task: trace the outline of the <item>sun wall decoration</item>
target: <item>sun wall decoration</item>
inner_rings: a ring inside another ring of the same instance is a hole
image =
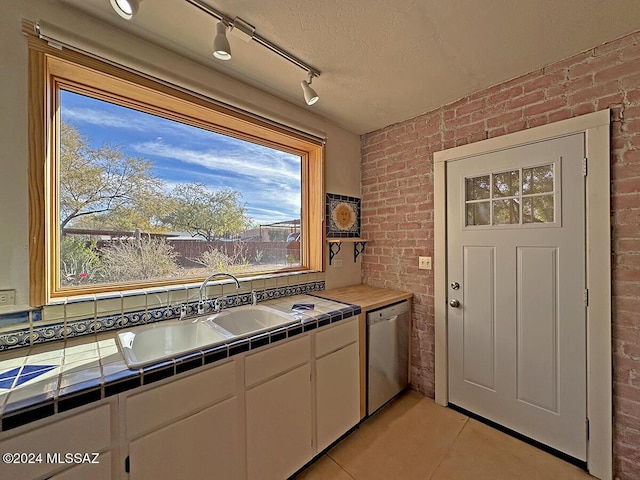
[[[358,198],[341,195],[326,193],[326,238],[356,238],[360,237],[360,208],[361,200]]]

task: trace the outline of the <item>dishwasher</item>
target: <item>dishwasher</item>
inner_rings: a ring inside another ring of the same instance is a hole
[[[367,416],[372,414],[405,388],[408,383],[409,330],[410,326],[409,304],[407,300],[371,311],[367,315],[367,357],[368,361],[367,376]]]

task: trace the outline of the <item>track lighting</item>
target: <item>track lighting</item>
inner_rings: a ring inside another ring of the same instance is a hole
[[[226,36],[227,26],[221,21],[216,24],[216,35],[214,39],[213,46],[213,54],[215,58],[226,61],[231,59],[231,50],[230,45]]]
[[[217,19],[216,32],[213,42],[213,56],[217,59],[225,61],[231,59],[231,47],[226,35],[228,30],[241,39],[246,42],[254,41],[289,62],[304,70],[308,73],[308,80],[302,80],[301,85],[307,105],[311,106],[319,100],[319,96],[311,86],[313,78],[321,75],[319,71],[257,33],[255,27],[242,19],[238,17],[233,18],[215,9],[202,0],[183,0],[216,19]],[[130,20],[137,14],[141,0],[109,0],[113,9],[123,19]]]
[[[139,2],[142,0],[110,0],[111,5],[114,11],[121,17],[127,20],[131,20],[135,15],[139,8]]]
[[[313,88],[310,86],[312,82],[314,75],[312,72],[308,72],[308,81],[304,80],[301,83],[306,103],[310,106],[316,103],[319,99],[319,97]]]

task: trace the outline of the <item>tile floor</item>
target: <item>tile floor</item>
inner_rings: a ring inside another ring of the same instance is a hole
[[[369,419],[347,437],[295,478],[295,480],[518,480],[568,480],[595,479],[581,469],[501,432],[450,409],[441,407],[416,392],[408,392]]]

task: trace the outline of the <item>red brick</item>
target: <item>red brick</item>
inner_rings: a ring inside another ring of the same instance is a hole
[[[612,82],[605,84],[595,84],[594,86],[580,90],[572,94],[568,95],[567,100],[570,105],[582,103],[589,101],[593,102],[599,98],[617,93],[618,93],[618,87],[617,82]]]
[[[567,93],[575,93],[581,91],[594,85],[593,78],[591,77],[583,77],[575,79],[568,81],[565,85],[565,89]]]
[[[589,51],[580,53],[568,58],[547,66],[543,69],[545,73],[551,73],[567,69],[576,64],[582,63],[588,59],[594,54],[591,50]]]
[[[544,99],[544,94],[541,90],[536,92],[533,92],[511,100],[509,101],[508,106],[509,109],[513,109],[540,102]]]
[[[533,116],[559,109],[563,107],[567,104],[566,98],[560,97],[555,99],[546,101],[533,105],[524,108],[524,117]]]
[[[613,51],[621,50],[630,45],[633,45],[639,42],[639,37],[638,33],[634,33],[624,37],[611,41],[599,46],[594,49],[594,55],[598,56],[605,55]]]
[[[600,110],[608,108],[613,105],[617,104],[621,104],[624,100],[624,95],[621,93],[616,93],[618,94],[611,95],[598,99],[597,105],[597,109]]]
[[[596,72],[602,70],[602,57],[598,58],[590,57],[587,61],[575,64],[568,68],[568,78],[573,79],[579,78],[585,76],[592,76]],[[619,55],[616,51],[613,55],[615,55],[615,60],[619,59]]]
[[[511,111],[499,116],[487,119],[486,124],[487,128],[493,128],[505,125],[513,122],[517,120],[521,120],[523,118],[521,110],[514,110],[516,111]]]
[[[549,123],[553,123],[559,121],[567,119],[572,117],[572,113],[570,108],[565,108],[555,112],[551,112],[548,117]]]
[[[456,108],[456,116],[462,116],[470,114],[481,110],[485,107],[486,103],[486,98],[482,98],[475,101],[466,104],[460,107]]]
[[[524,90],[522,85],[517,85],[510,88],[489,96],[487,100],[488,105],[501,103],[513,98],[517,97],[523,94]]]
[[[633,62],[628,62],[612,66],[599,72],[594,75],[594,82],[597,84],[604,83],[620,79],[637,73],[637,65],[634,65]]]
[[[554,85],[562,83],[566,80],[566,76],[563,72],[560,71],[544,75],[534,79],[528,82],[523,85],[523,90],[525,94],[538,90],[545,89]]]

